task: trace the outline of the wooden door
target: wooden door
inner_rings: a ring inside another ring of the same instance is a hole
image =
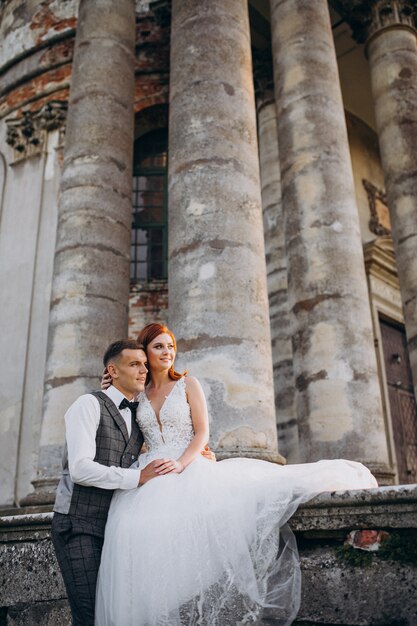
[[[380,319],[382,341],[392,423],[398,470],[400,484],[417,483],[417,407],[413,389],[413,385],[406,338],[404,328]]]

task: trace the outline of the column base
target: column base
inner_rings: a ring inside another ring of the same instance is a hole
[[[242,449],[238,450],[214,450],[214,452],[218,461],[233,458],[249,458],[258,460],[262,460],[282,465],[286,465],[286,458],[278,453],[273,451],[254,449]]]
[[[56,495],[56,489],[60,478],[40,478],[32,481],[35,491],[22,498],[19,502],[20,506],[24,507],[31,506],[35,506],[35,507],[54,504]]]
[[[386,464],[369,462],[364,461],[364,463],[376,478],[380,486],[389,485],[393,485],[397,484],[396,473],[392,467]]]

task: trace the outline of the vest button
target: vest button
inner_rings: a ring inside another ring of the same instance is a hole
[[[135,460],[136,457],[133,455],[131,455],[131,460]]]

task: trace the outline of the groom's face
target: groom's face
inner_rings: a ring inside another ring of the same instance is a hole
[[[112,377],[112,383],[118,389],[129,399],[144,390],[147,372],[148,371],[146,366],[147,360],[145,352],[139,349],[124,349],[115,360],[108,364],[108,370]]]

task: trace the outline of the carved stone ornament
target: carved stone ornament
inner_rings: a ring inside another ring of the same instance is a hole
[[[417,32],[417,6],[415,0],[335,0],[333,3],[336,9],[351,27],[354,39],[359,43],[367,43],[371,37],[385,29],[398,27],[407,28]]]
[[[368,35],[368,42],[370,37],[384,29],[398,26],[407,27],[415,31],[417,24],[417,8],[414,0],[378,0],[372,4],[372,20]]]
[[[369,222],[369,229],[378,236],[385,236],[391,234],[391,227],[389,211],[387,204],[386,194],[370,182],[363,178],[362,182],[367,193],[371,216]]]
[[[64,130],[68,103],[65,101],[50,101],[36,111],[26,110],[19,117],[6,119],[7,131],[6,141],[14,150],[14,163],[26,158],[42,153],[46,147],[47,135],[49,131],[60,129]]]

